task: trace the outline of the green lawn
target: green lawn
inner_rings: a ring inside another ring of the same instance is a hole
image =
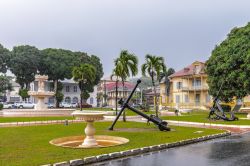
[[[67,120],[76,119],[72,116],[65,116],[63,117],[0,117],[0,123],[13,122],[23,122],[36,121],[40,121],[57,120],[62,120],[69,119]],[[89,108],[87,109],[83,109],[86,110],[94,110],[107,111],[111,111],[111,109],[109,109],[105,108],[104,110],[99,108],[100,109],[96,108]],[[126,115],[129,116],[133,116],[138,115],[130,110],[126,110]],[[144,112],[147,114],[154,114],[153,110],[148,112]]]
[[[182,116],[165,116],[161,117],[162,119],[169,120],[184,121],[193,122],[210,123],[222,124],[226,124],[231,125],[229,124],[236,125],[250,125],[250,120],[245,119],[241,119],[237,121],[226,121],[220,120],[214,121],[216,120],[210,120],[206,117],[208,117],[208,112],[206,111],[195,111],[189,114],[182,114]],[[246,118],[247,114],[241,113],[237,113],[236,116],[240,118]]]
[[[130,149],[153,145],[157,144],[173,142],[184,139],[188,139],[205,135],[213,134],[222,132],[222,130],[192,128],[172,126],[175,131],[167,132],[162,132],[155,128],[154,125],[148,126],[144,123],[128,122],[118,122],[115,127],[115,131],[111,131],[107,130],[111,123],[112,122],[100,122],[95,124],[97,130],[97,134],[120,136],[130,139],[130,142],[124,145],[109,148],[87,149],[73,149],[54,146],[49,144],[49,141],[55,138],[76,135],[81,135],[85,126],[85,123],[73,124],[66,126],[58,124],[57,125],[35,126],[18,127],[0,128],[0,165],[10,166],[21,165],[29,166],[30,165],[38,165],[59,162],[72,159],[82,158],[90,156]],[[122,128],[136,128],[134,131],[118,130]],[[205,132],[197,134],[193,132],[201,130]]]

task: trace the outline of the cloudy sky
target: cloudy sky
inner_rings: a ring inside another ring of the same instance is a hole
[[[146,54],[151,54],[165,57],[167,66],[172,67],[178,70],[191,63],[196,60],[203,61],[207,60],[215,45],[222,41],[233,27],[239,26],[243,26],[250,21],[250,1],[246,0],[140,0],[0,0],[0,43],[11,50],[12,46],[25,44],[34,45],[40,49],[47,48],[60,48],[69,49],[75,51],[82,51],[99,56],[103,64],[106,77],[111,73],[113,67],[113,61],[119,54],[122,49],[127,49],[139,57],[140,64],[142,64]]]

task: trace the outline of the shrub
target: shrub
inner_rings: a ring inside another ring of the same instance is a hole
[[[224,111],[227,112],[231,111],[231,106],[224,104],[221,105],[221,106]]]
[[[3,108],[3,104],[1,102],[0,104],[0,110],[4,109]]]

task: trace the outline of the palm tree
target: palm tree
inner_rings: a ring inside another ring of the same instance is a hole
[[[127,78],[131,76],[135,76],[138,72],[138,60],[136,56],[134,54],[130,53],[126,50],[122,50],[119,57],[118,58],[114,60],[115,66],[115,67],[113,70],[113,75],[117,76],[118,79],[118,77],[121,79],[123,87],[123,99],[125,96],[125,91],[124,93],[125,87],[125,82]],[[124,110],[123,116],[123,120],[124,122],[126,121],[125,112]]]
[[[78,67],[74,67],[72,71],[72,73],[74,81],[78,82],[79,87],[81,92],[80,95],[80,109],[82,112],[82,102],[84,98],[85,100],[89,98],[89,94],[87,89],[89,89],[86,87],[91,87],[91,83],[92,85],[95,80],[96,76],[96,70],[94,66],[89,64],[82,64]]]
[[[164,58],[162,57],[155,56],[147,54],[145,58],[146,62],[146,63],[143,64],[141,68],[142,74],[144,76],[149,75],[151,78],[152,84],[154,88],[155,106],[156,104],[155,109],[156,115],[158,118],[158,97],[156,93],[156,91],[155,80],[159,80],[160,78],[161,73],[165,73],[166,71],[166,67],[164,62]]]
[[[116,114],[117,116],[117,111],[118,107],[117,109],[118,105],[117,107],[118,102],[117,104],[118,98],[118,88],[119,76],[118,76],[113,73],[110,77],[112,81],[113,79],[114,81],[114,77],[115,77],[116,85],[115,98],[115,108]]]
[[[165,93],[167,97],[168,102],[171,102],[169,101],[170,91],[170,81],[169,76],[175,73],[175,70],[173,68],[169,68],[165,73],[161,73],[160,75],[159,82],[161,82],[163,80],[165,84]]]

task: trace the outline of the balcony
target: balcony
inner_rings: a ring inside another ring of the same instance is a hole
[[[181,90],[184,91],[196,91],[207,90],[210,88],[207,86],[194,86],[190,87],[182,87]]]

